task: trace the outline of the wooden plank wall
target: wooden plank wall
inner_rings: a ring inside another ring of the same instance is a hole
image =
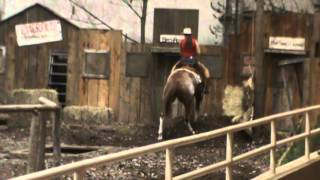
[[[78,40],[78,43],[74,43],[70,42],[69,57],[68,85],[67,95],[69,103],[73,105],[85,105],[94,106],[111,107],[117,116],[119,108],[120,84],[120,79],[121,47],[121,31],[112,31],[112,32],[96,30],[80,30],[80,33],[71,38]],[[110,75],[108,79],[101,79],[84,77],[85,49],[100,50],[106,50],[110,52]]]
[[[306,46],[307,52],[308,54],[311,48],[312,37],[313,15],[303,14],[288,13],[282,14],[275,14],[270,12],[266,12],[264,18],[265,44],[265,48],[269,47],[268,46],[268,40],[270,36],[302,37],[306,38]],[[273,114],[276,110],[275,103],[276,99],[274,99],[277,88],[277,82],[274,80],[280,77],[280,69],[277,63],[279,60],[286,59],[295,58],[300,56],[269,54],[266,53],[264,58],[265,76],[266,86],[265,107],[264,109],[265,115]],[[254,21],[254,17],[253,18],[248,18],[243,20],[241,24],[240,35],[240,54],[250,54],[253,58],[255,53],[254,44],[254,35],[253,33],[255,28]],[[294,99],[294,105],[301,104],[301,99]],[[298,71],[298,76],[301,77],[302,73]],[[288,70],[292,73],[296,71]],[[292,92],[296,95],[296,90]],[[303,69],[301,63],[301,68]]]
[[[126,52],[146,52],[149,45],[147,45],[143,48],[138,45],[124,43],[123,46],[124,52],[121,59],[120,80],[121,84],[120,85],[120,104],[119,121],[125,123],[146,124],[150,124],[153,122],[152,115],[153,109],[153,105],[151,101],[152,95],[151,81],[150,74],[154,72],[150,69],[148,77],[127,77],[125,73],[126,71]],[[150,64],[152,60],[150,56]]]
[[[154,124],[158,123],[159,115],[163,108],[161,99],[163,87],[170,68],[171,68],[174,63],[175,55],[178,60],[178,55],[151,54],[149,65],[149,72],[148,76],[144,78],[132,77],[125,77],[125,52],[121,67],[122,67],[121,76],[120,108],[119,121],[127,123],[150,124]],[[229,78],[233,77],[227,76],[228,72],[227,71],[230,64],[224,59],[223,74],[221,79],[211,78],[209,81],[209,85],[210,93],[206,96],[202,106],[202,113],[207,113],[211,115],[221,115],[222,109],[222,101],[224,90]],[[202,46],[201,48],[204,55],[216,55],[223,56],[223,48],[215,46]],[[139,52],[144,51],[149,52],[148,47],[142,49],[137,45],[128,44],[125,51],[130,52]],[[178,113],[183,110],[178,108]],[[164,58],[170,58],[168,59],[162,59]]]
[[[49,55],[51,51],[63,51],[67,52],[68,48],[68,42],[64,41],[27,46],[19,47],[16,42],[15,25],[55,19],[60,19],[62,26],[63,39],[67,41],[70,34],[74,34],[77,30],[77,28],[49,12],[39,6],[36,6],[13,18],[0,24],[0,44],[5,45],[7,49],[7,60],[6,73],[0,77],[1,82],[1,89],[3,89],[7,92],[17,88],[46,88],[48,83],[48,69]]]

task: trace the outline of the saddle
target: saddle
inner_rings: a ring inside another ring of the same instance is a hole
[[[196,66],[197,66],[197,63],[192,60],[191,58],[191,60],[187,58],[185,58],[177,62],[176,64],[172,69],[171,73],[176,70],[179,69],[183,69],[191,71],[194,75],[195,73],[196,78],[199,79],[199,83],[203,82],[202,81],[202,78],[200,73]]]
[[[180,71],[186,71],[193,75],[196,84],[201,84],[202,80],[202,79],[199,73],[194,67],[187,65],[184,65],[180,66],[174,66],[172,70],[171,71],[170,75],[175,72]],[[178,63],[177,65],[179,65]]]

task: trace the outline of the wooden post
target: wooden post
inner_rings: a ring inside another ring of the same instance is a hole
[[[27,172],[29,173],[37,171],[44,169],[45,148],[46,130],[45,131],[46,125],[45,120],[43,116],[39,112],[35,112],[32,118],[31,126],[30,129],[29,148],[29,152],[28,163]]]
[[[232,132],[228,132],[227,134],[226,145],[226,161],[230,163],[226,168],[226,173],[225,171],[226,178],[224,179],[228,180],[232,180],[232,163],[233,151],[232,147],[233,149],[233,134]]]
[[[54,166],[59,166],[60,164],[61,151],[60,138],[60,109],[56,109],[52,114],[54,115],[54,118],[52,120],[52,128],[53,146],[53,150],[54,162]]]
[[[173,159],[173,153],[171,149],[166,149],[166,159],[165,174],[165,180],[170,180],[172,179],[172,175],[173,161],[172,163]]]
[[[270,172],[273,174],[275,174],[276,170],[276,164],[275,151],[276,147],[275,149],[276,143],[276,129],[275,120],[272,120],[271,123],[271,137],[270,139],[272,147],[270,150]]]
[[[310,121],[309,114],[307,111],[305,114],[305,132],[308,136],[305,139],[305,155],[307,159],[310,159],[310,137],[309,139],[310,131]]]
[[[85,171],[83,170],[79,170],[75,172],[74,172],[73,176],[73,180],[83,180],[84,178]]]
[[[264,0],[257,0],[256,3],[257,9],[256,7],[255,22],[255,50],[256,68],[255,89],[255,104],[254,102],[255,108],[255,118],[258,118],[263,116],[264,112],[265,90],[264,67],[264,60],[263,62],[264,56],[264,33],[263,29],[264,29],[263,25],[264,21],[263,22],[264,6]]]

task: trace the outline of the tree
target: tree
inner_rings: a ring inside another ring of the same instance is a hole
[[[145,28],[147,12],[147,8],[148,0],[141,0],[142,2],[142,6],[141,15],[133,8],[132,3],[133,0],[122,0],[122,2],[126,4],[136,15],[140,20],[140,42],[141,44],[145,44]]]
[[[212,0],[210,4],[211,8],[215,13],[212,14],[214,18],[218,20],[221,24],[217,24],[211,25],[209,27],[210,32],[217,38],[223,34],[223,41],[224,45],[227,41],[227,38],[229,34],[234,33],[234,34],[238,34],[239,30],[238,31],[239,21],[239,17],[241,13],[239,10],[239,6],[240,0]]]

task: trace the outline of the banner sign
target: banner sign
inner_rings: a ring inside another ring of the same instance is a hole
[[[20,24],[15,26],[16,33],[18,46],[22,46],[31,45],[44,43],[60,41],[63,39],[62,36],[62,31],[61,24],[59,20],[50,20],[52,21],[35,22],[37,23]]]
[[[175,35],[165,34],[161,34],[160,37],[160,42],[163,43],[179,43],[182,38],[183,40],[183,35]]]
[[[305,38],[300,38],[282,37],[270,37],[269,40],[269,48],[271,49],[286,50],[301,51],[305,51]]]

